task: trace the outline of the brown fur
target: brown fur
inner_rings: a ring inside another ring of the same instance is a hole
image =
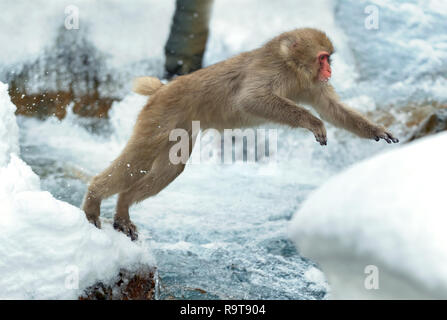
[[[193,120],[199,120],[202,128],[230,129],[257,125],[267,122],[274,122],[291,126],[305,128],[313,132],[318,142],[322,145],[326,145],[326,130],[322,121],[295,102],[307,103],[313,106],[323,119],[365,138],[398,142],[395,138],[382,127],[374,124],[359,113],[342,104],[330,83],[318,81],[319,69],[317,54],[322,51],[332,54],[334,50],[332,44],[323,32],[313,29],[297,29],[280,35],[258,49],[238,55],[234,57],[190,74],[178,77],[164,86],[158,79],[147,77],[137,79],[135,88],[137,92],[147,95],[152,94],[147,104],[140,113],[131,138],[119,157],[103,172],[92,180],[83,207],[88,219],[99,227],[100,201],[114,194],[119,193],[115,223],[116,228],[136,239],[136,230],[129,217],[129,205],[159,193],[185,169],[183,164],[173,165],[168,158],[169,150],[173,143],[169,141],[169,133],[176,128],[182,128],[191,132],[191,124]]]
[[[144,95],[151,95],[163,85],[161,81],[159,79],[152,77],[139,77],[134,80],[133,87],[133,91],[139,94]]]

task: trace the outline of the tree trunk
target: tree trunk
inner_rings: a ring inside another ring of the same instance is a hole
[[[201,68],[203,56],[205,50],[208,34],[208,27],[213,0],[176,0],[176,9],[171,27],[170,35],[166,44],[165,49],[166,60],[165,67],[168,77],[190,73]]]

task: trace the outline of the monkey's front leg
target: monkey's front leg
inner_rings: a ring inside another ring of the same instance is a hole
[[[299,106],[291,100],[279,96],[274,94],[266,94],[253,97],[245,97],[241,102],[244,109],[247,113],[278,123],[288,125],[295,128],[298,127],[305,128],[311,131],[320,145],[327,145],[327,138],[326,129],[323,122],[304,108]]]
[[[322,118],[338,127],[340,127],[352,132],[357,135],[364,138],[373,139],[377,141],[383,139],[388,143],[398,143],[399,141],[394,135],[382,126],[374,123],[369,120],[359,112],[344,105],[338,98],[332,88],[329,88],[329,90],[320,95],[318,101],[313,105]]]
[[[337,113],[341,116],[345,128],[360,136],[378,141],[381,139],[385,140],[388,144],[394,143],[398,143],[399,141],[394,135],[381,125],[376,124],[370,121],[364,116],[358,112],[347,107],[342,104],[335,104],[335,109]]]

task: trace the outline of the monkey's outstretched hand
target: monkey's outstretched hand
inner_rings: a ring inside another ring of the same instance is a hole
[[[399,139],[395,137],[388,131],[384,128],[382,127],[378,127],[376,132],[374,134],[374,138],[377,142],[378,141],[381,139],[385,140],[386,142],[390,144],[393,143],[398,143],[399,141]]]

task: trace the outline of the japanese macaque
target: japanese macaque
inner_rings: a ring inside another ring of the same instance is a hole
[[[260,125],[267,122],[274,122],[296,128],[304,128],[310,130],[321,145],[328,144],[324,122],[297,103],[310,104],[324,120],[364,138],[397,143],[397,139],[383,127],[373,123],[358,112],[343,104],[328,81],[331,75],[330,58],[335,49],[324,32],[309,28],[294,30],[277,36],[260,48],[240,54],[229,59],[187,75],[179,76],[164,86],[157,78],[145,77],[136,79],[134,91],[140,94],[151,96],[139,115],[131,137],[121,154],[105,171],[94,177],[89,186],[83,206],[87,219],[99,228],[100,204],[103,199],[118,193],[117,209],[114,219],[114,228],[123,232],[133,239],[137,239],[137,231],[129,216],[129,206],[157,194],[182,173],[185,165],[170,163],[169,150],[175,144],[169,138],[170,131],[179,127],[190,133],[190,146],[195,143],[191,131],[192,121],[198,120],[202,129],[213,128],[220,130]]]

